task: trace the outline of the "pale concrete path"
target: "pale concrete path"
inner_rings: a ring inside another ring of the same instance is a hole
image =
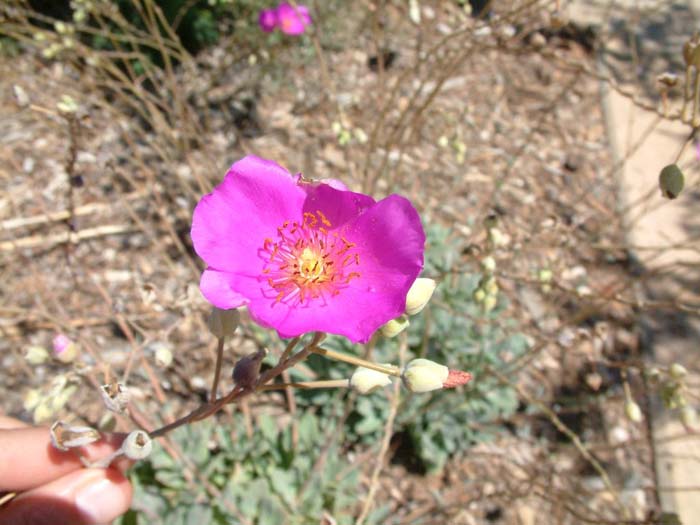
[[[665,165],[672,163],[691,130],[686,124],[659,119],[655,113],[643,110],[615,91],[604,87],[603,100],[611,146],[616,158],[625,161],[618,176],[620,181],[620,204],[628,230],[628,240],[633,251],[647,271],[671,269],[667,274],[652,279],[639,287],[639,293],[647,300],[667,301],[678,300],[689,305],[700,305],[700,161],[693,143],[687,146],[678,163],[686,173],[686,191],[677,199],[672,201],[662,198],[658,186],[658,174]],[[683,80],[682,44],[700,27],[700,0],[673,1],[619,0],[612,5],[610,1],[576,0],[567,5],[567,13],[575,22],[598,25],[602,31],[604,43],[598,58],[602,74],[614,76],[624,87],[633,87],[648,101],[657,100],[655,87],[657,75],[667,71],[675,72]],[[684,525],[700,525],[700,436],[688,433],[678,420],[678,414],[658,406],[653,416],[661,504],[664,511],[677,513]],[[695,315],[650,309],[642,321],[648,335],[654,360],[664,366],[678,361],[691,371],[688,383],[700,386],[700,315]],[[697,404],[697,387],[689,402]],[[680,99],[671,105],[679,107]]]

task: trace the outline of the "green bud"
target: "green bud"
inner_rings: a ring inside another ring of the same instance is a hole
[[[350,387],[352,388],[361,394],[368,394],[377,390],[378,389],[392,384],[392,380],[390,376],[384,373],[364,367],[358,367],[352,375],[349,381]]]
[[[484,301],[486,297],[486,292],[481,288],[477,288],[473,293],[473,298],[476,302],[480,303]]]
[[[48,361],[50,356],[49,352],[45,348],[40,346],[33,345],[26,348],[24,352],[24,357],[27,362],[31,365],[40,365]]]
[[[497,305],[497,297],[493,295],[487,295],[484,300],[483,303],[483,307],[484,311],[488,313],[489,312],[493,310]]]
[[[368,137],[366,133],[363,129],[359,128],[355,128],[354,131],[355,137],[360,144],[364,144],[368,142]]]
[[[82,9],[76,9],[73,14],[73,20],[77,23],[79,23],[83,22],[86,18],[86,14],[87,15],[86,11]]]
[[[260,372],[261,364],[268,352],[263,348],[255,352],[247,355],[242,358],[235,364],[232,377],[237,386],[245,389],[254,387],[257,382]]]
[[[539,270],[538,275],[538,280],[542,283],[550,283],[553,277],[553,273],[550,269],[544,268]]]
[[[433,279],[427,278],[417,278],[410,288],[407,294],[405,312],[409,315],[414,315],[422,311],[431,299],[437,284]]]
[[[409,326],[410,322],[406,316],[401,316],[395,319],[388,322],[380,328],[380,332],[384,337],[388,338],[392,338],[396,336],[403,331]]]
[[[630,400],[625,403],[625,412],[628,418],[633,422],[638,423],[642,421],[643,417],[641,409],[637,403]]]
[[[674,379],[678,380],[684,378],[687,374],[687,369],[682,365],[678,363],[673,363],[669,369],[669,373]]]
[[[694,429],[698,427],[698,416],[697,412],[694,407],[688,406],[684,406],[680,412],[680,419],[684,426]]]
[[[674,199],[678,197],[684,188],[684,175],[676,164],[671,164],[662,169],[659,176],[659,183],[662,195],[669,199]]]
[[[499,229],[494,227],[489,230],[489,237],[494,246],[499,247],[503,247],[507,246],[510,242],[510,236],[504,233]]]
[[[240,312],[236,309],[225,310],[214,307],[212,310],[208,320],[208,326],[211,333],[217,338],[221,338],[233,335],[240,322]]]
[[[488,256],[483,259],[482,258],[481,264],[484,271],[490,274],[492,274],[495,270],[497,265],[495,260],[492,256]]]
[[[77,112],[78,108],[78,104],[73,98],[68,95],[63,95],[60,100],[56,105],[59,112],[65,115],[69,114],[73,114]]]
[[[31,411],[40,403],[42,399],[42,395],[38,389],[29,389],[25,394],[23,400],[23,408],[27,411]]]
[[[484,282],[482,286],[487,295],[492,295],[494,296],[498,294],[499,289],[496,278],[490,275]]]
[[[171,350],[168,344],[160,342],[155,344],[153,349],[154,351],[154,358],[157,365],[162,368],[167,368],[172,364],[173,360],[173,355]]]
[[[418,393],[426,392],[443,388],[443,386],[449,375],[449,371],[448,367],[426,359],[420,358],[409,362],[405,368],[402,377],[404,384],[411,392]]]

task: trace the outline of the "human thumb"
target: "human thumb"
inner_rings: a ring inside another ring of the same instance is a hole
[[[110,522],[128,510],[131,502],[132,492],[131,486],[121,473],[113,469],[80,469],[44,485],[20,494],[5,507],[0,508],[0,523],[7,525],[45,525],[53,524],[92,525]]]

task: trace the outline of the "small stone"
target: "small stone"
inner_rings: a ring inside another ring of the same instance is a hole
[[[35,166],[35,162],[34,158],[30,157],[25,157],[23,161],[22,166],[23,172],[29,174],[33,172]]]

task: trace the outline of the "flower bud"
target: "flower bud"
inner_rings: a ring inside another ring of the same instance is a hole
[[[52,344],[54,357],[63,363],[68,363],[74,361],[78,354],[78,348],[76,344],[64,334],[58,333],[53,339]]]
[[[465,384],[473,378],[470,373],[457,370],[450,370],[445,366],[423,358],[419,358],[410,361],[403,371],[402,377],[404,384],[411,392],[418,393],[426,392],[438,389],[449,388],[453,388]]]
[[[208,325],[209,329],[214,336],[218,338],[221,338],[233,335],[240,322],[240,312],[236,309],[225,310],[214,307],[208,319]]]
[[[494,227],[489,230],[489,237],[494,246],[499,247],[503,247],[507,246],[510,242],[510,236],[504,233],[496,227]]]
[[[474,301],[480,303],[484,301],[486,297],[486,292],[481,288],[477,288],[473,293],[473,297]]]
[[[661,374],[659,369],[655,367],[652,367],[646,370],[647,379],[652,386],[656,385],[660,382]]]
[[[405,312],[409,315],[414,315],[423,310],[430,300],[433,294],[437,284],[433,279],[425,278],[417,278],[409,290],[407,295]]]
[[[683,425],[689,428],[695,430],[698,426],[698,416],[697,412],[694,407],[688,406],[684,406],[680,412],[680,419]]]
[[[483,283],[482,287],[486,294],[494,296],[498,294],[499,289],[496,278],[490,275]]]
[[[391,384],[392,382],[391,377],[384,373],[364,367],[358,367],[352,375],[349,381],[350,387],[361,394],[368,394],[378,389]]]
[[[663,196],[669,199],[674,199],[678,197],[684,188],[684,176],[682,172],[676,164],[671,164],[662,169],[659,176],[659,184],[662,195]]]
[[[380,328],[380,332],[383,336],[388,338],[392,338],[396,336],[403,331],[409,326],[410,322],[406,316],[402,316],[396,319],[391,320],[384,325]]]
[[[630,400],[625,403],[625,411],[626,415],[630,421],[637,423],[642,421],[643,417],[641,409],[637,403]]]
[[[495,271],[496,267],[496,260],[491,256],[487,256],[482,259],[481,262],[482,267],[486,273],[492,274]]]
[[[68,95],[63,95],[60,101],[55,105],[60,113],[66,115],[75,114],[78,110],[78,104],[73,98]]]
[[[553,273],[550,269],[546,268],[543,268],[538,271],[538,280],[542,283],[547,283],[551,282],[553,277]]]
[[[117,382],[111,382],[113,383],[102,385],[100,388],[100,392],[105,406],[109,411],[121,414],[125,411],[129,403],[130,395],[128,390],[125,385]]]
[[[171,350],[168,344],[162,342],[158,342],[153,345],[154,357],[156,363],[159,367],[163,368],[167,368],[172,364],[173,360],[173,355]]]
[[[33,410],[42,401],[42,397],[41,392],[37,389],[29,389],[25,394],[23,398],[23,408],[28,412]]]
[[[687,369],[682,365],[678,363],[673,363],[669,369],[669,373],[671,377],[677,380],[684,378],[687,374]]]
[[[44,348],[40,346],[33,345],[26,348],[24,352],[24,357],[27,362],[31,365],[40,365],[44,363],[49,359],[49,355],[48,351]]]
[[[267,354],[267,350],[263,348],[240,359],[234,367],[233,373],[232,377],[237,386],[244,388],[252,388],[256,383],[258,379],[262,361]]]
[[[489,312],[493,310],[497,305],[497,297],[493,295],[488,295],[484,298],[483,303],[483,307],[484,311],[488,313]]]
[[[405,385],[411,392],[418,393],[426,392],[443,388],[443,384],[447,379],[449,375],[449,371],[448,367],[426,359],[418,358],[409,362],[405,368],[402,377]]]
[[[149,456],[152,450],[153,446],[152,440],[148,434],[148,433],[142,430],[135,430],[128,434],[128,435],[122,444],[122,451],[126,457],[132,460],[140,460]]]
[[[98,431],[90,427],[84,426],[71,426],[61,421],[57,421],[50,427],[50,437],[52,445],[57,449],[65,452],[71,448],[81,447],[89,444],[98,441],[101,437]]]

